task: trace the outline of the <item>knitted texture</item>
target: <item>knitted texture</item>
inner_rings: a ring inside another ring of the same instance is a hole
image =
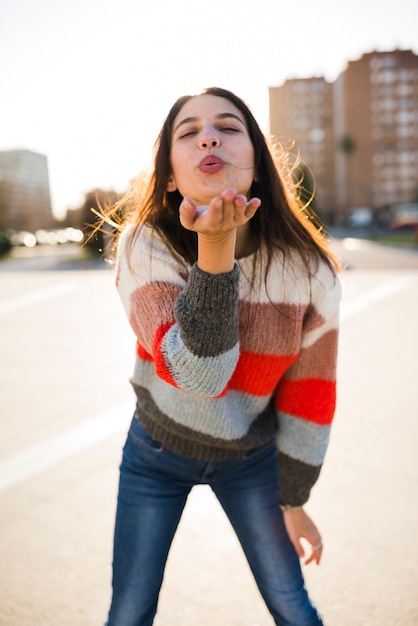
[[[171,253],[157,235],[144,225],[135,235],[131,245],[127,247],[128,231],[120,239],[117,280],[118,291],[137,339],[137,357],[131,381],[137,397],[137,418],[152,436],[174,452],[209,462],[238,458],[251,449],[277,436],[281,485],[281,502],[298,506],[306,502],[323,464],[335,408],[338,317],[341,287],[338,279],[325,263],[321,263],[314,277],[309,279],[298,254],[288,254],[286,261],[278,254],[269,273],[267,283],[262,278],[252,286],[247,277],[251,275],[253,257],[241,259],[230,273],[215,275],[205,273],[196,266],[188,267]]]

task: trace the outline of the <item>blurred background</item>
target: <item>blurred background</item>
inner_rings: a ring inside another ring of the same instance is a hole
[[[0,5],[0,41],[2,108],[0,119],[0,228],[3,245],[57,243],[82,237],[71,229],[83,230],[95,197],[112,199],[123,193],[150,160],[153,143],[171,104],[183,93],[198,93],[206,86],[219,85],[233,90],[248,102],[264,132],[301,159],[306,198],[315,190],[314,207],[326,225],[391,228],[399,239],[413,240],[413,227],[417,222],[418,184],[418,65],[416,28],[418,8],[414,0],[354,2],[337,6],[326,0],[290,4],[261,0],[258,4],[216,0],[204,8],[188,0],[156,0],[151,4],[140,4],[134,0],[102,1],[1,0]]]

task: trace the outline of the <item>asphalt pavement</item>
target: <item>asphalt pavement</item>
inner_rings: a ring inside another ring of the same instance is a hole
[[[87,260],[74,250],[30,253],[0,263],[1,421],[0,457],[0,626],[103,626],[110,597],[112,537],[120,454],[135,401],[128,381],[134,358],[133,338],[116,295],[112,269],[100,262]],[[418,373],[416,354],[418,343],[418,254],[347,237],[333,240],[333,246],[348,268],[342,276],[344,287],[341,327],[338,404],[330,447],[323,471],[307,508],[322,530],[325,548],[322,564],[305,568],[307,585],[328,626],[418,626],[418,503],[415,495],[418,473],[416,450],[418,430],[416,400]],[[155,626],[268,626],[273,623],[263,604],[236,539],[218,503],[206,486],[192,491],[171,551]]]

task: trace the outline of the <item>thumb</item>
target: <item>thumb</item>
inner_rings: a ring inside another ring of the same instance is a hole
[[[192,229],[194,222],[196,218],[196,204],[192,199],[188,197],[184,197],[180,205],[179,209],[179,213],[180,221],[183,227],[187,229]]]

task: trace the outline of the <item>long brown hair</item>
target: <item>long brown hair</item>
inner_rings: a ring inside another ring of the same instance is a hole
[[[332,270],[339,269],[338,261],[329,249],[324,231],[310,207],[300,201],[297,187],[291,175],[283,169],[283,161],[279,164],[248,106],[232,92],[218,87],[206,88],[202,93],[227,99],[241,112],[245,120],[254,151],[255,177],[249,195],[261,198],[261,206],[250,222],[251,235],[259,255],[263,246],[267,252],[267,272],[275,252],[279,249],[285,254],[292,250],[298,251],[310,275],[314,272],[320,259],[324,260]],[[156,229],[167,244],[190,264],[197,260],[197,234],[182,227],[179,220],[179,207],[183,198],[178,191],[168,192],[167,186],[171,171],[170,159],[173,123],[184,104],[194,96],[187,95],[178,99],[171,108],[154,145],[154,166],[149,180],[143,191],[134,186],[113,210],[123,216],[122,224],[128,220],[138,228],[145,223]]]

